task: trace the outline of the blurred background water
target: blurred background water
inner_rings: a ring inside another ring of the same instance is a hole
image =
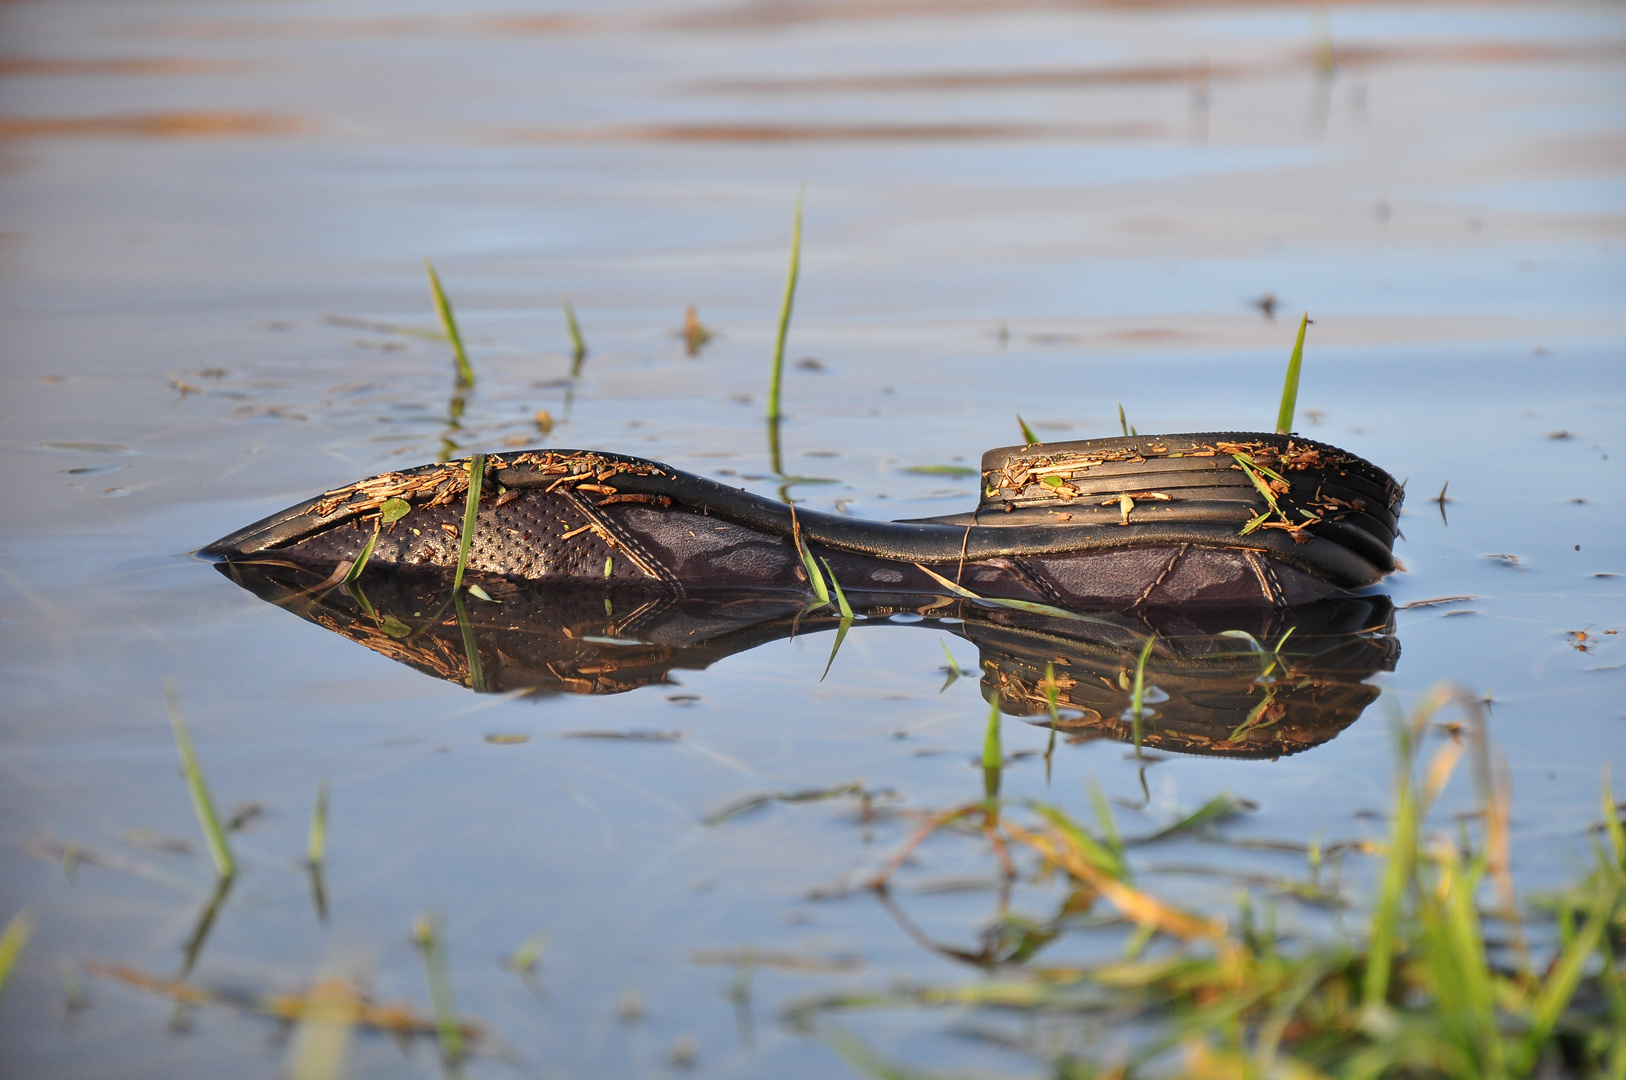
[[[786,1004],[815,991],[967,974],[914,941],[870,893],[816,898],[878,866],[913,826],[894,812],[867,821],[850,799],[774,806],[711,828],[705,817],[742,796],[863,782],[906,811],[977,797],[985,706],[972,677],[946,687],[943,645],[970,671],[975,651],[939,627],[900,624],[855,632],[821,684],[831,633],[807,633],[625,695],[514,701],[437,682],[264,605],[185,553],[239,525],[328,487],[447,453],[549,444],[641,454],[773,494],[761,411],[795,198],[805,184],[805,237],[786,382],[785,469],[839,481],[794,489],[807,505],[881,519],[947,513],[975,503],[976,483],[905,468],[974,463],[984,449],[1018,441],[1016,412],[1051,440],[1116,434],[1118,402],[1141,432],[1268,428],[1299,313],[1311,312],[1300,429],[1372,459],[1411,486],[1394,601],[1472,598],[1400,611],[1401,662],[1382,683],[1402,706],[1443,680],[1486,694],[1513,779],[1515,872],[1531,890],[1564,879],[1584,858],[1600,769],[1626,747],[1622,482],[1626,265],[1626,15],[1617,4],[913,3],[907,0],[638,4],[58,1],[0,6],[0,458],[6,479],[0,530],[0,919],[29,907],[39,929],[0,999],[0,1071],[17,1076],[281,1075],[287,1031],[238,1009],[176,1002],[91,971],[96,963],[173,976],[211,890],[167,720],[162,683],[172,677],[218,802],[247,816],[232,838],[243,868],[188,978],[243,993],[298,992],[321,969],[364,974],[376,997],[429,1006],[411,920],[443,912],[457,1007],[493,1035],[468,1075],[832,1076],[843,1068],[824,1037],[780,1022]],[[1299,841],[1380,836],[1391,762],[1381,703],[1334,741],[1277,763],[1170,756],[1144,771],[1114,742],[1060,747],[1049,782],[1034,757],[1012,764],[1006,786],[1085,812],[1089,781],[1121,800],[1126,831],[1149,832],[1226,790],[1257,803],[1225,836]],[[1033,1060],[938,1013],[865,1019],[863,1038],[901,1061],[1031,1074]],[[987,854],[968,842],[923,853],[923,876],[983,875],[984,887],[903,894],[902,904],[939,939],[973,942],[996,908]],[[423,258],[432,258],[456,306],[480,381],[454,415],[449,350],[400,328],[433,329]],[[332,791],[325,922],[314,911],[302,859],[310,805],[324,777]],[[432,1046],[359,1038],[351,1075],[439,1074]],[[1281,873],[1293,860],[1185,839],[1157,859]],[[1229,907],[1237,886],[1221,878],[1154,876],[1154,888],[1195,906]],[[538,929],[553,935],[530,983],[500,962]],[[743,1000],[725,951],[756,948],[792,958],[758,966]],[[682,731],[670,742],[555,738],[581,729]],[[591,351],[575,382],[561,303],[570,300]],[[716,337],[691,358],[679,333],[689,304]],[[1008,750],[1042,749],[1045,732],[1008,723]],[[1444,817],[1473,803],[1453,788]]]

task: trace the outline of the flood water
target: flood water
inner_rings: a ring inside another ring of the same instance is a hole
[[[693,661],[536,693],[474,693],[260,599],[188,553],[255,518],[360,477],[453,454],[551,445],[634,453],[776,496],[762,413],[795,199],[804,184],[804,244],[786,370],[782,465],[802,506],[888,520],[970,510],[978,484],[947,469],[1019,440],[1018,413],[1048,440],[1117,435],[1119,406],[1142,433],[1269,429],[1299,313],[1311,312],[1298,428],[1366,457],[1408,483],[1392,649],[1349,680],[1385,692],[1296,753],[1239,760],[1066,737],[1007,718],[1003,790],[1088,817],[1098,783],[1127,836],[1149,835],[1226,791],[1253,807],[1212,830],[1136,849],[1144,887],[1195,909],[1232,912],[1245,882],[1304,874],[1304,856],[1243,843],[1381,838],[1391,782],[1388,714],[1445,681],[1485,696],[1512,783],[1514,872],[1526,893],[1569,879],[1586,857],[1601,767],[1626,758],[1626,424],[1626,12],[1612,4],[1391,5],[792,2],[572,4],[32,2],[0,8],[0,450],[5,496],[0,524],[0,922],[27,907],[38,929],[0,997],[0,1071],[9,1076],[282,1076],[292,1055],[287,1027],[232,1002],[301,991],[324,974],[362,979],[374,999],[431,1009],[413,919],[440,917],[456,1011],[485,1030],[465,1076],[843,1076],[842,1045],[925,1069],[1039,1076],[1049,1038],[1020,1017],[955,1009],[882,1010],[787,1022],[786,1009],[820,994],[985,978],[967,961],[1002,908],[1048,918],[1065,891],[1040,879],[1001,896],[997,863],[979,836],[940,836],[921,849],[885,900],[861,887],[930,811],[982,797],[986,661],[1044,654],[965,623],[877,615],[852,629],[832,663],[833,619],[745,634]],[[240,867],[222,903],[177,762],[164,684],[172,681]],[[441,1075],[434,1043],[357,1032],[349,1076]],[[423,276],[429,257],[456,307],[479,383],[459,398]],[[323,782],[331,793],[320,905],[304,862],[311,809]],[[1067,933],[1046,960],[1117,954],[1122,932]],[[1337,915],[1282,900],[1283,927],[1337,934]],[[689,304],[715,337],[691,358],[680,333]],[[539,931],[552,936],[527,976],[503,963]],[[1350,900],[1363,897],[1370,861],[1351,854],[1342,868]],[[1135,653],[1127,638],[1095,652],[1105,680]],[[1475,799],[1459,779],[1438,811],[1443,829]],[[574,380],[566,299],[590,349]],[[159,986],[179,977],[215,997],[191,1005]]]

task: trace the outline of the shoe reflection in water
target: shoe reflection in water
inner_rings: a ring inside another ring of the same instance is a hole
[[[952,633],[979,647],[984,696],[998,695],[1004,712],[1050,726],[1046,665],[1054,671],[1062,735],[1132,741],[1131,689],[1143,644],[1156,635],[1145,664],[1141,743],[1149,749],[1241,758],[1275,758],[1320,745],[1354,722],[1378,694],[1369,677],[1393,669],[1398,656],[1391,603],[1386,596],[1339,596],[1300,606],[1137,610],[1064,619],[940,596],[868,593],[849,596],[861,617],[849,626],[855,632],[920,627]],[[610,694],[670,683],[673,670],[700,670],[725,657],[797,634],[837,628],[843,620],[829,607],[808,611],[805,595],[766,591],[690,596],[632,589],[547,585],[481,577],[481,585],[499,604],[453,597],[450,575],[434,572],[371,573],[355,586],[330,585],[317,570],[272,559],[219,563],[219,571],[263,599],[426,674],[484,692]],[[895,614],[919,615],[920,621],[894,622]]]

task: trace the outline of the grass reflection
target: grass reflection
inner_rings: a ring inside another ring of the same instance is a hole
[[[1002,844],[987,836],[1010,884],[1017,879],[1007,847],[1037,858],[1030,879],[1061,878],[1070,890],[1055,915],[1042,921],[1012,913],[1002,890],[995,919],[974,950],[945,945],[922,933],[892,897],[891,881],[922,842],[979,814],[990,820],[999,801],[992,783],[981,800],[928,817],[871,883],[886,911],[924,948],[990,972],[977,983],[908,984],[878,991],[845,991],[803,1001],[786,1014],[794,1024],[823,1027],[827,1041],[863,1076],[930,1076],[885,1060],[826,1018],[859,1011],[951,1008],[1011,1012],[1046,1022],[1014,1040],[1018,1048],[1047,1059],[1057,1078],[1183,1076],[1208,1079],[1439,1076],[1473,1080],[1545,1074],[1608,1075],[1626,1066],[1626,982],[1617,939],[1626,923],[1626,829],[1605,775],[1601,795],[1606,843],[1596,846],[1593,868],[1579,882],[1541,900],[1556,932],[1541,965],[1488,932],[1487,919],[1520,936],[1524,919],[1515,900],[1483,915],[1478,895],[1499,860],[1509,808],[1494,787],[1481,782],[1478,838],[1432,834],[1427,816],[1466,751],[1491,752],[1471,694],[1441,687],[1395,726],[1396,776],[1388,839],[1360,849],[1382,858],[1364,938],[1300,941],[1278,934],[1272,907],[1261,924],[1250,891],[1262,884],[1277,895],[1339,902],[1319,880],[1320,844],[1307,851],[1311,880],[1236,878],[1247,886],[1233,921],[1182,908],[1152,895],[1134,881],[1128,849],[1186,829],[1203,829],[1233,811],[1238,801],[1222,795],[1174,826],[1137,842],[1120,841],[1104,809],[1100,832],[1093,832],[1056,807],[1030,802],[1011,805],[1023,821],[1004,820]],[[1128,929],[1123,960],[1041,966],[1030,963],[1047,945],[1071,932]],[[1467,744],[1453,734],[1424,761],[1423,746],[1437,711],[1452,703],[1467,710]],[[990,774],[996,729],[991,721],[983,762]]]

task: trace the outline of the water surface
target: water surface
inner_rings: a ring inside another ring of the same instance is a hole
[[[280,1075],[289,1051],[276,1023],[224,1005],[190,1007],[91,970],[109,964],[167,980],[192,956],[191,983],[252,993],[297,992],[323,970],[361,975],[378,999],[430,1003],[410,927],[421,911],[444,915],[457,1008],[492,1035],[468,1075],[827,1077],[842,1069],[826,1038],[779,1019],[790,1003],[829,990],[980,976],[924,939],[972,951],[1001,905],[994,860],[970,837],[928,845],[885,903],[857,889],[914,827],[910,814],[978,797],[986,706],[964,627],[878,619],[849,635],[823,682],[835,628],[827,621],[616,695],[482,696],[358,646],[257,598],[185,553],[255,518],[342,482],[449,453],[551,444],[639,454],[774,494],[761,413],[795,196],[805,183],[805,241],[786,381],[785,472],[837,481],[791,489],[807,506],[887,519],[950,513],[975,504],[975,482],[907,468],[966,464],[1018,437],[1017,412],[1051,440],[1116,434],[1118,402],[1141,432],[1266,428],[1299,312],[1312,313],[1299,426],[1408,480],[1393,673],[1372,677],[1402,707],[1442,680],[1485,694],[1514,789],[1514,867],[1527,891],[1566,879],[1584,858],[1600,769],[1626,746],[1623,459],[1626,19],[1609,5],[1331,5],[1324,20],[1296,5],[727,5],[165,4],[11,3],[0,15],[0,273],[4,274],[0,635],[5,644],[0,919],[29,906],[40,928],[0,1001],[0,1055],[19,1076]],[[1045,773],[1046,730],[1007,720],[1004,790],[1089,814],[1088,784],[1102,785],[1128,834],[1148,834],[1226,790],[1256,805],[1214,835],[1234,841],[1380,837],[1391,760],[1382,701],[1325,743],[1274,761],[1163,754],[1149,766],[1113,739],[1060,743]],[[985,1036],[994,1018],[926,1012],[839,1019],[879,1052],[920,1065],[1034,1075],[1038,1060]],[[1144,850],[1147,886],[1194,907],[1232,910],[1238,881],[1156,866],[1300,874],[1299,858],[1186,837]],[[246,817],[232,838],[241,874],[199,941],[212,875],[180,776],[163,699],[172,678],[218,803]],[[459,311],[480,383],[456,405],[446,346],[398,328],[432,329],[423,257],[432,257]],[[439,1074],[433,1046],[358,1036],[352,1075]],[[310,807],[324,778],[332,788],[323,920],[302,863]],[[707,820],[746,798],[849,786],[852,792]],[[500,964],[538,929],[553,935],[529,982]],[[1111,931],[1066,936],[1046,959],[1116,950]],[[564,299],[571,301],[592,350],[574,383]],[[692,359],[678,336],[688,304],[717,337]],[[1019,911],[1050,912],[1060,892],[1026,883],[1008,901]],[[1329,916],[1283,902],[1283,923],[1332,933]],[[1449,792],[1440,820],[1474,805],[1464,782]],[[1352,858],[1344,871],[1356,899],[1368,867]],[[742,993],[741,949],[762,954]]]

